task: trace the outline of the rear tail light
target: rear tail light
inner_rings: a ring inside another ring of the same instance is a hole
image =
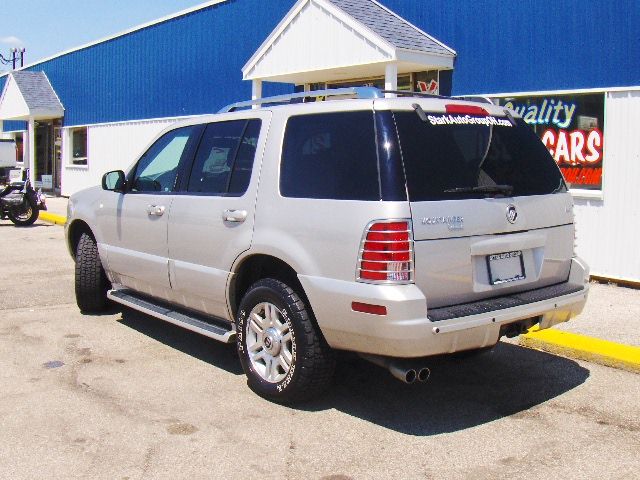
[[[485,109],[481,107],[473,105],[459,104],[446,104],[445,108],[447,114],[461,114],[481,116],[488,116],[489,112]]]
[[[403,284],[413,282],[413,239],[410,220],[381,220],[370,223],[365,230],[360,248],[356,276],[358,281],[373,283]]]

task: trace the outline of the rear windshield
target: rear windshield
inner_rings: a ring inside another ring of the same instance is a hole
[[[449,115],[437,114],[428,114],[427,121],[422,121],[415,111],[402,111],[394,113],[407,180],[410,201],[451,200],[501,195],[508,196],[540,195],[567,191],[559,169],[543,144],[531,129],[519,118],[514,125],[506,119],[494,117],[463,117],[459,123],[447,123]]]

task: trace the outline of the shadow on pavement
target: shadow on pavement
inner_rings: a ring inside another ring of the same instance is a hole
[[[4,221],[0,221],[0,228],[5,227],[10,227],[17,228],[23,230],[33,229],[38,228],[43,228],[56,227],[56,226],[56,225],[45,223],[41,223],[37,222],[31,225],[27,226],[22,226],[18,227],[14,225],[11,221],[7,220],[6,221],[2,220]],[[59,229],[60,227],[61,226],[57,226]]]
[[[556,397],[584,383],[589,376],[589,371],[571,360],[511,344],[499,343],[494,350],[486,354],[466,359],[446,357],[434,357],[423,362],[431,369],[431,380],[422,384],[405,385],[391,376],[387,371],[355,356],[347,356],[338,362],[333,386],[318,400],[292,407],[304,411],[338,410],[347,414],[401,433],[418,436],[434,435],[467,429],[506,417],[519,414],[525,419],[527,410]],[[120,323],[162,343],[227,372],[237,375],[243,374],[235,349],[235,344],[226,345],[128,308],[123,308]]]
[[[518,414],[564,393],[584,383],[589,376],[589,371],[571,360],[511,344],[501,343],[490,353],[467,359],[436,357],[423,363],[431,368],[431,379],[423,384],[405,385],[394,378],[385,370],[358,358],[351,358],[338,363],[334,386],[327,395],[315,402],[300,407],[305,410],[315,411],[333,408],[353,416],[408,435],[423,436],[452,432],[478,426],[504,417]]]
[[[119,323],[135,330],[155,340],[220,369],[235,375],[239,375],[243,373],[236,351],[235,344],[224,344],[190,331],[134,310],[122,307],[122,316]]]

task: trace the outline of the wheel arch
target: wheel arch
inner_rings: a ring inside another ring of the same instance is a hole
[[[311,312],[312,307],[301,283],[298,278],[298,273],[293,267],[283,260],[274,256],[266,254],[253,254],[241,260],[234,270],[234,275],[231,276],[228,292],[229,305],[231,310],[232,318],[235,318],[240,303],[244,295],[253,284],[259,280],[266,278],[273,278],[282,281],[296,291]]]
[[[80,239],[83,233],[86,233],[96,240],[95,236],[90,227],[85,221],[78,219],[71,222],[68,227],[67,240],[67,245],[71,255],[75,261],[77,248]]]

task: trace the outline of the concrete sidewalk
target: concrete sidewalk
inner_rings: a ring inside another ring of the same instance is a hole
[[[640,373],[640,290],[609,284],[604,284],[591,281],[590,286],[590,293],[584,310],[581,315],[566,323],[560,324],[548,330],[536,331],[534,327],[529,333],[512,340],[511,342],[562,356],[584,360],[612,367]]]
[[[55,197],[46,195],[47,212],[53,214],[62,216],[66,216],[67,208],[68,198],[62,197]]]
[[[533,332],[508,341],[557,354],[640,372],[640,290],[608,284],[591,282],[589,298],[582,314],[568,323],[561,324],[547,331]],[[60,221],[66,214],[68,199],[63,197],[49,197],[47,201],[48,212],[41,212],[41,220],[53,223],[65,223]]]

